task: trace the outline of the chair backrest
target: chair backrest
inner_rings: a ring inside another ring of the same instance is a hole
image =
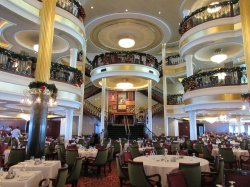
[[[172,142],[171,145],[171,152],[173,153],[180,150],[180,143],[176,142]]]
[[[122,155],[123,160],[123,164],[128,164],[128,161],[133,159],[131,153],[129,152],[123,152]]]
[[[56,178],[56,183],[55,187],[65,187],[65,185],[68,173],[68,167],[63,167],[65,168],[60,168],[58,171],[57,180]]]
[[[188,186],[196,187],[200,187],[201,185],[201,172],[200,163],[194,163],[190,164],[184,163],[179,163],[179,169],[183,171],[185,175],[187,180]]]
[[[127,178],[125,174],[122,169],[122,163],[121,156],[118,152],[118,154],[116,154],[116,161],[117,173],[119,178]]]
[[[218,160],[219,164],[217,172],[218,174],[215,181],[215,184],[219,184],[223,185],[224,183],[224,159],[221,157],[219,157]]]
[[[67,149],[66,151],[66,155],[65,159],[66,157],[66,162],[71,170],[72,166],[73,167],[76,161],[76,158],[79,157],[78,150],[73,149],[71,150],[72,149]]]
[[[113,146],[112,146],[108,148],[108,156],[107,161],[112,161],[113,160],[114,148]]]
[[[139,162],[129,161],[128,166],[128,171],[130,183],[133,187],[151,187],[151,186],[147,180],[145,172],[143,167],[143,163],[141,162]]]
[[[225,180],[226,186],[230,186],[230,185],[229,181],[233,181],[235,182],[234,187],[245,187],[249,186],[250,182],[250,171],[246,171],[232,170],[225,170]]]
[[[232,148],[219,148],[219,155],[220,153],[223,158],[224,158],[224,162],[231,162],[235,160],[235,157],[233,153]]]
[[[8,143],[9,145],[11,138],[10,136],[6,136],[4,140],[4,143]]]
[[[211,160],[213,158],[210,153],[207,146],[203,145],[204,146],[201,146],[203,157],[205,159]]]
[[[14,165],[20,162],[26,161],[25,160],[26,153],[25,149],[11,149],[10,152],[8,159],[8,162],[6,162],[10,165]]]
[[[138,146],[130,146],[130,151],[133,159],[139,156],[141,156],[141,154],[140,154]]]
[[[204,144],[197,142],[193,145],[194,150],[196,150],[200,155],[202,152],[202,147]]]
[[[185,175],[183,171],[179,170],[177,170],[177,171],[169,173],[168,175],[167,173],[168,187],[188,187],[187,181]]]
[[[18,140],[16,138],[12,138],[11,141],[11,147],[14,148],[18,148]]]
[[[165,151],[166,150],[162,147],[155,147],[156,154],[159,155],[164,155]]]
[[[77,157],[75,161],[75,163],[72,169],[70,174],[69,175],[67,179],[67,182],[73,181],[77,181],[80,177],[81,170],[82,166],[82,159],[81,157]]]
[[[107,148],[105,149],[99,149],[94,163],[96,165],[102,165],[106,164],[108,155],[108,149]]]

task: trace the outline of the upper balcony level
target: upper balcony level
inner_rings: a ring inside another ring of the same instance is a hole
[[[190,15],[186,16],[180,24],[179,30],[181,37],[179,44],[180,51],[180,55],[183,56],[190,54],[196,55],[196,52],[203,49],[208,48],[208,46],[221,45],[225,43],[234,43],[241,44],[241,22],[240,13],[239,0],[228,0],[217,4],[205,6],[197,10],[193,11]]]

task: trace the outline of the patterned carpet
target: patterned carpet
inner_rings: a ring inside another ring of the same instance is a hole
[[[112,163],[112,170],[110,174],[108,171],[107,172],[106,170],[106,175],[105,177],[102,171],[102,174],[98,178],[94,176],[92,177],[81,177],[78,182],[78,186],[76,187],[120,187],[119,179],[116,172],[116,164],[114,160]],[[67,187],[70,187],[70,185],[67,185]],[[105,169],[108,170],[108,167]],[[127,186],[129,187],[129,185]]]

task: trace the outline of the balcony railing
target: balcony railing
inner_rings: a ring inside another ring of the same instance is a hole
[[[172,55],[174,56],[170,56],[166,57],[166,65],[177,65],[183,63],[185,63],[185,60],[181,57],[179,56],[181,55]]]
[[[25,55],[21,55],[10,51],[3,48],[0,48],[0,70],[3,71],[15,74],[22,75],[20,76],[34,77],[34,73],[36,68],[36,58]],[[83,82],[83,76],[80,70],[79,70],[75,68],[57,63],[52,63],[50,72],[51,74],[51,79],[54,80],[63,82],[75,85],[76,86],[80,86]]]
[[[123,63],[130,64],[139,64],[147,66],[152,67],[158,70],[158,62],[156,58],[154,56],[147,54],[136,52],[109,52],[111,53],[107,53],[95,56],[94,61],[93,59],[92,64],[93,68],[99,67],[104,65],[115,64],[125,64]]]
[[[179,105],[183,104],[182,97],[183,99],[183,94],[175,94],[173,95],[168,95],[167,98],[167,105]]]
[[[233,68],[222,68],[211,71],[199,73],[184,79],[183,79],[182,83],[185,92],[190,91],[197,89],[204,88],[220,86],[226,86],[235,85],[246,84],[247,80],[245,72],[246,68],[244,67],[235,67]]]
[[[225,1],[218,4],[213,5],[209,5],[201,8],[193,12],[188,16],[184,18],[184,19],[180,24],[179,33],[182,35],[189,30],[196,26],[206,22],[209,21],[222,18],[238,16],[240,13],[239,0],[227,0],[229,1]],[[212,10],[214,9],[213,13],[208,13],[210,12],[212,12],[208,10]],[[217,8],[217,12],[216,10]]]
[[[79,1],[73,0],[57,0],[56,5],[56,6],[61,8],[67,11],[76,17],[82,22],[84,21],[86,16],[85,11],[83,7]],[[37,0],[41,2],[43,1],[41,0]]]

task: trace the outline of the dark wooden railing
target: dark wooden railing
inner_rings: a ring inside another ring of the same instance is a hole
[[[247,80],[245,72],[246,68],[242,67],[236,67],[232,68],[222,68],[211,71],[199,73],[183,79],[182,83],[185,92],[197,89],[204,88],[220,86],[238,85],[247,83]]]
[[[148,54],[136,52],[111,52],[109,53],[101,54],[96,56],[92,62],[93,69],[94,68],[111,64],[125,64],[123,63],[132,64],[139,64],[147,66],[152,67],[158,70],[158,63],[157,59],[153,56]]]
[[[83,7],[79,1],[73,0],[57,0],[56,5],[56,6],[61,8],[67,11],[76,17],[82,22],[85,20],[86,16],[85,11]],[[41,0],[37,0],[41,2],[43,1]]]
[[[167,56],[166,59],[166,65],[176,65],[180,64],[185,63],[185,60],[181,57],[179,56],[181,55],[173,55],[171,56]]]
[[[209,21],[222,18],[238,16],[240,13],[239,0],[229,0],[227,1],[221,2],[221,3],[213,5],[209,5],[201,8],[193,12],[188,16],[184,18],[182,22],[180,24],[179,33],[182,35],[189,30],[196,26],[206,22]],[[208,8],[212,9],[217,7],[221,7],[220,10],[217,11],[213,13],[209,13],[208,10]]]
[[[33,78],[36,67],[36,58],[25,55],[23,55],[15,53],[3,48],[0,48],[0,70],[3,71],[10,73]],[[52,62],[50,71],[52,80],[59,81],[67,83],[72,84],[79,87],[83,82],[83,76],[80,70],[79,70],[75,68],[57,63]]]
[[[183,94],[175,94],[173,95],[168,95],[167,98],[167,105],[179,105],[183,104],[182,97],[183,99]]]

